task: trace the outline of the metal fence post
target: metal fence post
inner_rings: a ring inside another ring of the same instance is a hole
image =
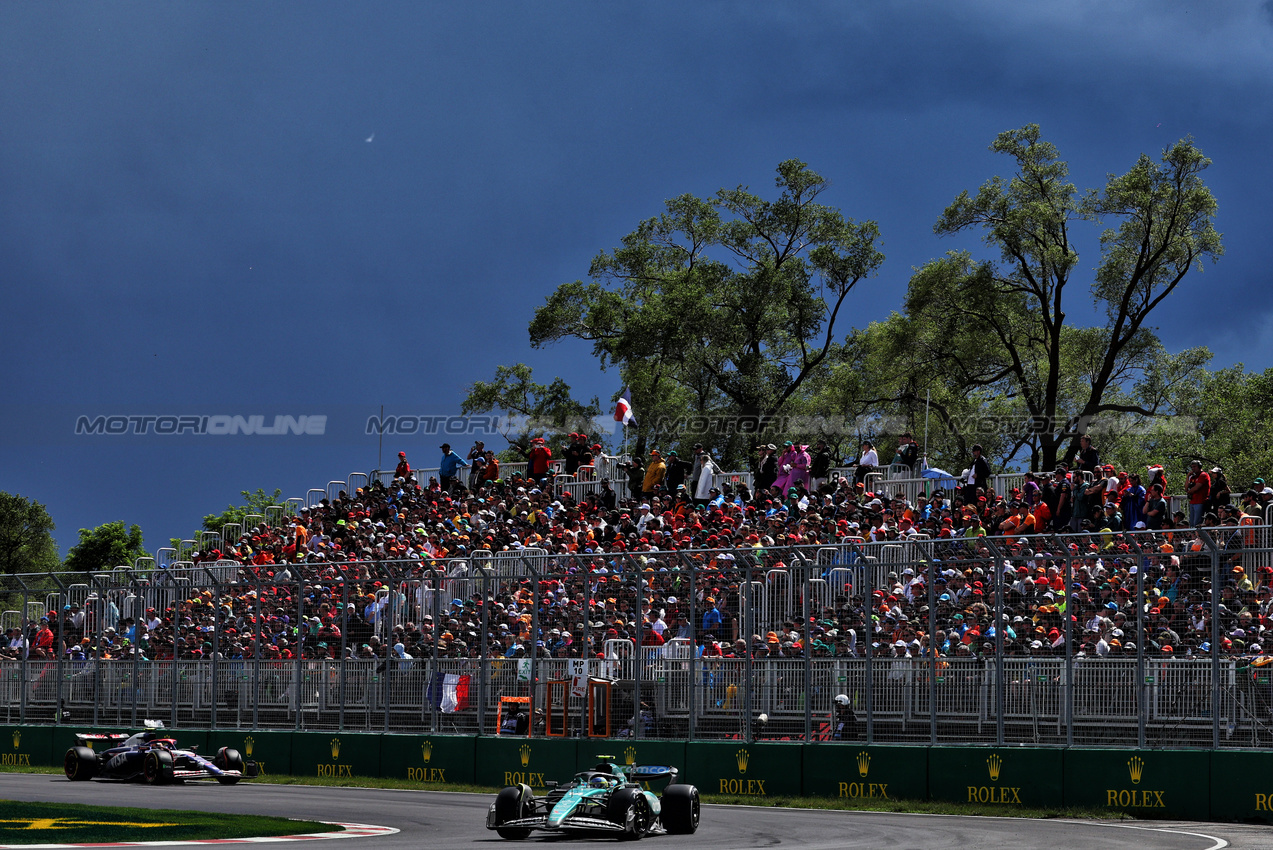
[[[431,566],[430,571],[434,584],[431,600],[432,604],[431,655],[432,666],[430,672],[432,688],[427,691],[431,696],[430,703],[432,731],[438,732],[438,714],[441,698],[442,675],[439,669],[439,637],[442,631],[440,624],[441,615],[440,604],[442,585],[439,572]],[[485,689],[485,683],[481,682],[479,712],[484,712],[487,696]],[[484,733],[484,724],[479,722],[479,734]],[[484,719],[481,714],[479,719]]]
[[[1221,732],[1220,725],[1221,692],[1220,645],[1220,624],[1219,611],[1222,595],[1220,591],[1220,551],[1216,542],[1205,528],[1199,527],[1197,531],[1204,544],[1208,548],[1211,562],[1210,611],[1210,633],[1212,744],[1213,748],[1219,749]]]
[[[131,645],[133,658],[132,681],[132,697],[131,704],[130,725],[133,729],[137,727],[137,716],[138,700],[140,689],[140,678],[141,638],[144,622],[144,607],[143,612],[139,617],[134,619],[133,636]],[[134,575],[130,573],[128,578],[132,583],[135,595],[140,602],[144,597]],[[134,610],[142,606],[135,604]]]
[[[260,673],[260,664],[262,652],[261,643],[262,620],[261,599],[261,583],[259,570],[255,573],[254,595],[255,609],[254,622],[253,681],[252,688],[253,695],[252,726],[253,731],[259,729]]]
[[[338,711],[338,731],[344,731],[345,717],[345,704],[347,696],[348,638],[348,625],[350,598],[349,589],[350,581],[343,565],[339,569],[341,577],[342,592],[341,613],[338,620],[341,624],[341,641],[339,667],[339,683],[338,688],[340,705]]]
[[[754,653],[747,651],[745,658],[745,676],[746,690],[744,695],[742,733],[743,739],[749,743],[754,740],[753,719]],[[745,568],[745,591],[739,595],[740,600],[746,600],[743,613],[744,635],[749,636],[755,633],[753,589],[753,565],[749,556]]]
[[[20,663],[21,676],[20,703],[19,719],[23,725],[27,722],[27,699],[29,676],[29,665],[30,642],[27,636],[30,630],[28,626],[29,616],[29,591],[25,583],[15,575],[22,588],[22,617],[20,618],[22,647]]]
[[[1065,573],[1065,601],[1064,632],[1065,648],[1064,669],[1065,673],[1064,706],[1066,733],[1066,745],[1072,747],[1074,743],[1074,674],[1073,627],[1076,611],[1071,610],[1072,606],[1077,607],[1076,596],[1073,592],[1073,573],[1074,561],[1067,544],[1062,544],[1066,546]]]
[[[223,625],[221,616],[222,612],[220,600],[220,583],[205,566],[204,571],[213,582],[214,604],[213,627],[213,650],[211,662],[211,677],[210,728],[214,730],[217,728],[219,696],[219,680],[220,636]]]
[[[482,602],[481,611],[481,629],[479,663],[479,698],[477,708],[477,721],[479,732],[484,729],[485,711],[488,687],[488,678],[490,665],[489,646],[490,610],[493,604],[493,595],[488,592],[488,583],[484,578],[478,582]],[[529,723],[533,727],[534,719],[533,706]]]
[[[864,621],[864,636],[866,731],[866,743],[870,746],[874,741],[874,694],[873,679],[874,601],[874,577],[871,563],[865,560],[865,554],[859,549],[859,562],[863,564],[864,587],[862,601]]]
[[[689,572],[688,588],[684,593],[688,597],[689,615],[689,634],[690,644],[688,702],[688,740],[695,740],[697,731],[697,720],[699,701],[699,691],[698,672],[700,664],[696,599],[697,595],[696,564],[692,558],[686,558],[682,552],[677,554],[683,565],[688,564]]]
[[[803,636],[803,653],[804,725],[803,739],[806,743],[811,740],[812,734],[812,653],[810,617],[811,613],[810,603],[811,577],[810,563],[798,548],[794,553],[802,568],[803,578],[801,585],[802,594]]]
[[[1148,718],[1150,691],[1147,680],[1144,651],[1145,637],[1145,572],[1148,560],[1141,552],[1138,559],[1136,600],[1137,646],[1136,664],[1138,689],[1140,696],[1138,700],[1138,714],[1137,733],[1138,747],[1143,749],[1146,745],[1146,730]],[[1139,548],[1136,540],[1131,543]]]
[[[297,576],[297,621],[296,632],[293,637],[298,646],[293,659],[295,672],[293,678],[294,724],[294,730],[300,730],[301,726],[302,695],[303,683],[303,646],[301,642],[299,624],[304,618],[303,580],[300,575],[300,569],[298,565]]]
[[[1006,692],[1003,635],[1003,609],[1004,583],[1003,574],[1004,556],[990,540],[982,538],[990,552],[993,566],[991,572],[986,578],[995,595],[994,612],[995,644],[995,694],[996,746],[1003,746],[1005,738],[1005,714]]]
[[[937,690],[938,658],[936,642],[936,596],[935,589],[936,565],[935,560],[928,561],[925,580],[927,601],[929,609],[928,618],[929,696],[929,736],[931,745],[937,745]]]

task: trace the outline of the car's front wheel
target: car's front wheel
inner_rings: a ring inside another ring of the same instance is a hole
[[[90,747],[79,746],[68,749],[64,761],[64,771],[69,781],[86,781],[96,776],[98,765],[98,758],[95,752]]]
[[[495,818],[496,832],[502,839],[521,840],[529,837],[531,829],[522,827],[502,827],[504,823],[518,820],[529,815],[533,806],[533,791],[526,785],[504,787],[497,796],[495,804]]]
[[[639,840],[649,831],[651,816],[649,805],[643,793],[638,788],[623,788],[613,793],[608,806],[608,816],[611,821],[623,827],[622,838],[626,840]]]
[[[148,752],[143,763],[143,777],[148,784],[155,785],[164,785],[171,784],[174,780],[174,767],[172,754],[165,750],[156,749]]]
[[[221,770],[233,770],[241,773],[245,772],[244,762],[241,755],[236,749],[226,747],[220,749],[212,762]],[[237,783],[241,777],[235,776],[217,776],[218,782],[224,785],[232,785]]]

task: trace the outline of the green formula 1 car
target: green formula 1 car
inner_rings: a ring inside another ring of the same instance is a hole
[[[700,800],[697,788],[687,784],[676,784],[678,769],[669,766],[623,765],[602,761],[590,769],[577,773],[569,782],[559,785],[550,782],[547,796],[537,798],[528,785],[510,786],[499,792],[487,815],[487,827],[506,839],[525,839],[533,831],[595,833],[609,834],[624,839],[639,839],[647,835],[668,834],[692,834],[697,830],[700,816]],[[668,783],[661,795],[645,789],[649,783]]]

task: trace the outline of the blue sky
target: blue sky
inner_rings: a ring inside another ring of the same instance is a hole
[[[585,396],[617,393],[617,374],[600,372],[583,343],[530,351],[525,327],[533,310],[557,284],[585,276],[589,261],[676,195],[744,184],[768,194],[777,162],[799,157],[833,182],[823,200],[881,226],[885,266],[852,295],[844,330],[898,309],[912,268],[952,248],[982,250],[973,238],[935,238],[931,226],[953,197],[1009,167],[986,149],[997,132],[1035,122],[1060,149],[1078,186],[1092,186],[1189,134],[1214,163],[1205,177],[1217,198],[1227,256],[1187,282],[1155,318],[1169,349],[1209,345],[1219,365],[1273,366],[1267,209],[1273,110],[1273,4],[1257,2],[1003,2],[945,3],[137,3],[0,5],[0,271],[7,316],[1,341],[7,397],[0,411],[0,487],[46,503],[64,551],[80,529],[115,520],[141,524],[151,549],[257,486],[293,495],[376,464],[378,445],[361,426],[375,412],[454,414],[472,381],[489,379],[496,365],[528,361],[542,381],[559,374]],[[327,415],[323,436],[74,436],[78,415]],[[418,465],[436,465],[438,439],[416,436],[384,447],[386,457],[404,448]],[[1098,262],[1094,229],[1081,240],[1083,274]]]

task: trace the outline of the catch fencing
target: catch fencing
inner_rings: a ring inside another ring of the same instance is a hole
[[[1240,549],[1217,533],[1078,535],[872,542],[849,538],[828,546],[608,554],[555,554],[535,548],[452,560],[305,565],[285,580],[230,561],[149,563],[90,576],[23,577],[6,586],[4,624],[34,635],[43,612],[50,612],[55,651],[0,660],[0,722],[135,725],[149,717],[180,727],[496,734],[516,697],[533,712],[532,734],[716,740],[861,740],[871,743],[1264,747],[1273,744],[1273,670],[1258,647],[1267,627],[1268,527],[1244,527]]]

